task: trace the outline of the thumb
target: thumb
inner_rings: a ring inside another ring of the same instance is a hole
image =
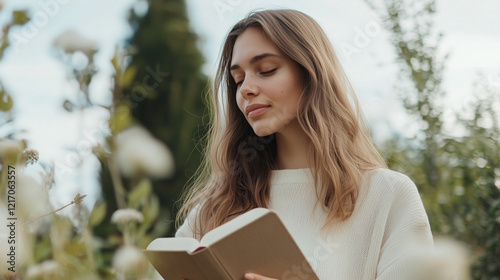
[[[244,279],[247,280],[278,280],[274,278],[264,277],[264,276],[252,273],[247,273],[244,275]]]

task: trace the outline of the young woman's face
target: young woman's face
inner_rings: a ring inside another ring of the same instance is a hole
[[[296,119],[300,96],[303,89],[302,78],[299,67],[293,60],[283,55],[275,45],[257,28],[251,27],[244,31],[235,41],[230,69],[232,77],[237,85],[236,97],[237,105],[258,136],[266,136],[278,132],[283,132],[287,125]]]

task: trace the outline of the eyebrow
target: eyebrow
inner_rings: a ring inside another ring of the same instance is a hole
[[[250,61],[250,64],[253,64],[265,58],[270,57],[282,57],[280,56],[275,54],[269,53],[262,53],[264,54],[257,55],[253,57]],[[237,64],[230,66],[230,71],[232,71],[240,68],[241,67]]]

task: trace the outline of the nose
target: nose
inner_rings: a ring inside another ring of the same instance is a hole
[[[253,77],[251,76],[247,76],[244,80],[240,87],[240,92],[243,97],[243,98],[247,99],[251,97],[252,96],[256,96],[259,94],[259,90],[257,86]]]

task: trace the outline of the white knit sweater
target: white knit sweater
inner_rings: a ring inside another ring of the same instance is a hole
[[[327,218],[326,213],[320,204],[315,205],[317,201],[312,172],[308,169],[272,170],[269,209],[276,211],[321,280],[403,280],[404,258],[416,248],[433,250],[433,240],[428,219],[416,186],[407,176],[385,169],[379,169],[364,176],[355,210],[350,218],[343,222],[338,222],[327,231],[320,231]],[[187,221],[176,232],[176,236],[193,236]]]

